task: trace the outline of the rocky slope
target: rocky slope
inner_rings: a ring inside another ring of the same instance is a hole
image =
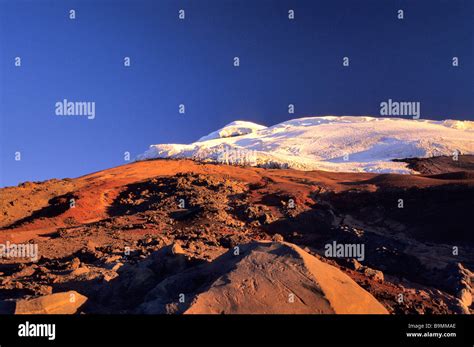
[[[0,258],[0,311],[6,313],[34,311],[76,313],[195,313],[199,312],[230,313],[255,312],[280,313],[368,313],[470,313],[472,298],[473,240],[470,211],[474,194],[474,178],[468,164],[472,157],[460,156],[461,170],[452,174],[409,175],[285,170],[198,163],[188,160],[162,160],[142,161],[102,171],[74,179],[29,182],[0,190],[0,244],[28,242],[38,246],[39,257],[35,262],[25,258]],[[346,245],[364,245],[364,259],[351,256],[331,257],[325,252],[327,245],[335,243]],[[51,309],[49,295],[75,292],[80,301],[67,303],[63,296],[57,297],[59,306]],[[430,164],[439,166],[447,160],[442,157]],[[233,256],[237,246],[241,250],[240,257]],[[287,305],[290,294],[294,294],[292,305]]]

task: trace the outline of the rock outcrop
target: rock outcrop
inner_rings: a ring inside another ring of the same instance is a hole
[[[282,242],[251,242],[228,252],[210,263],[201,265],[167,279],[157,285],[149,294],[145,303],[141,307],[141,311],[147,313],[209,313],[241,314],[254,313],[286,314],[295,313],[320,314],[387,314],[387,310],[376,299],[340,270],[319,260],[294,244]]]

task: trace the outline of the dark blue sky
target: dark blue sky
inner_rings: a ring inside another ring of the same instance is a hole
[[[473,119],[474,115],[474,24],[474,0],[383,1],[377,0],[278,1],[262,0],[121,1],[117,0],[45,1],[0,0],[0,82],[1,150],[0,185],[15,185],[23,181],[77,176],[124,163],[123,152],[130,151],[133,158],[154,143],[188,143],[238,118],[268,125],[307,115],[379,115],[379,103],[388,99],[421,102],[421,117],[432,119]],[[65,98],[72,101],[95,101],[97,118],[55,116],[55,103]],[[125,56],[131,57],[132,66],[126,69],[122,63]],[[186,20],[178,21],[178,12],[181,8],[186,10]],[[344,56],[350,57],[350,68],[344,68],[341,61]],[[186,104],[186,115],[180,115],[177,108],[180,103]],[[288,103],[296,104],[294,116],[287,113]],[[453,56],[459,57],[460,66],[455,68],[450,64]],[[287,19],[288,9],[295,9],[295,21]],[[397,19],[397,9],[404,9],[405,20]],[[233,56],[240,57],[241,67],[233,67]],[[69,20],[69,9],[76,9],[76,20]],[[14,60],[18,55],[22,60],[22,67],[14,67]],[[21,161],[15,161],[16,151],[21,152]]]

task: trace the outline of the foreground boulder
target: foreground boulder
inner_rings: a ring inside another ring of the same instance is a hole
[[[141,305],[139,312],[143,313],[254,314],[290,314],[294,313],[317,314],[387,314],[388,312],[376,299],[340,270],[319,260],[295,245],[283,242],[252,242],[230,251],[208,264],[199,265],[174,276],[169,277],[160,283],[147,295],[145,303]]]
[[[87,297],[84,296],[75,291],[70,291],[66,292],[53,294],[31,299],[23,299],[16,302],[15,314],[75,314],[82,305],[87,301]]]

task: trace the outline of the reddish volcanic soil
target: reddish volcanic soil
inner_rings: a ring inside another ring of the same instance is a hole
[[[80,299],[80,306],[64,308],[64,312],[106,313],[253,313],[338,313],[469,313],[472,302],[472,270],[474,266],[474,243],[471,212],[474,200],[474,172],[470,166],[471,157],[461,156],[459,170],[452,170],[446,157],[410,163],[414,168],[422,168],[427,175],[410,175],[324,172],[253,168],[200,163],[188,160],[157,160],[137,162],[73,179],[26,182],[18,186],[0,189],[0,244],[29,242],[39,245],[39,261],[0,258],[0,312],[27,312],[37,297],[46,307],[56,293],[75,291]],[[331,258],[325,255],[325,246],[334,242],[341,244],[364,244],[364,259],[359,261],[346,257]],[[301,292],[293,306],[280,305],[289,295]],[[332,283],[333,278],[341,278],[341,286]],[[343,300],[351,296],[352,306]]]

